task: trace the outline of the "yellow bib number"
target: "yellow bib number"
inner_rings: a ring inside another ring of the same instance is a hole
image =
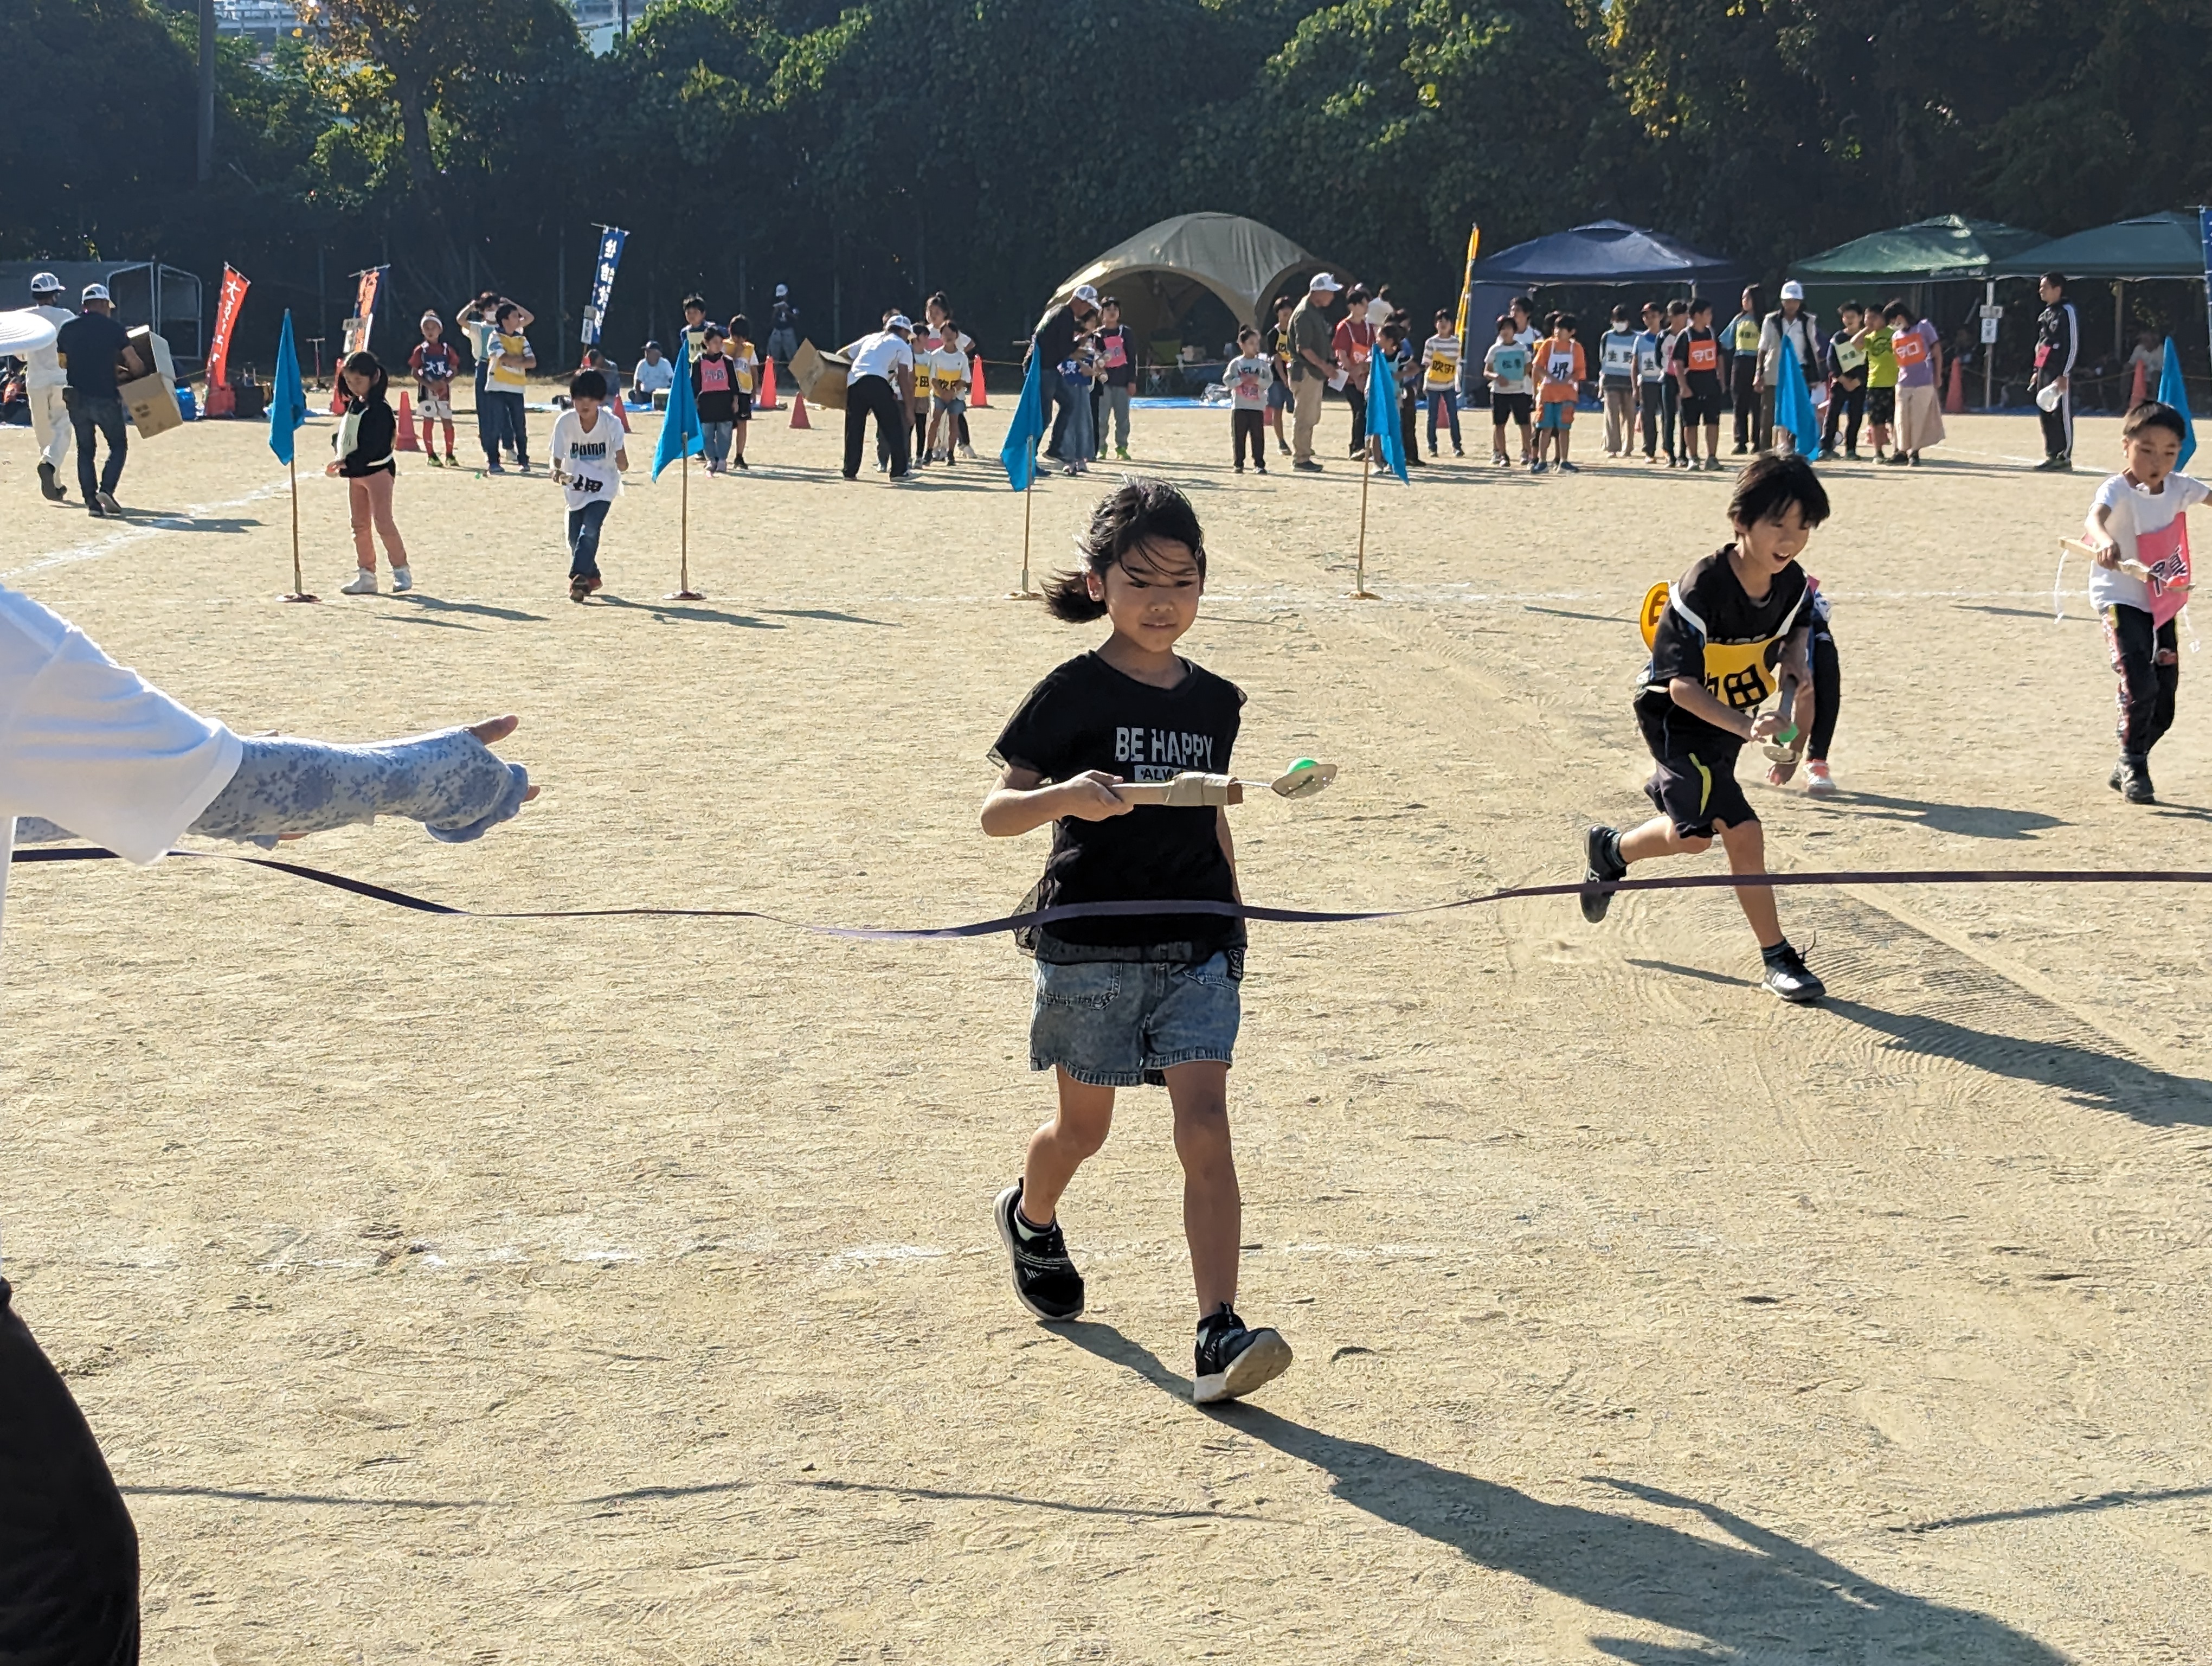
[[[1709,691],[1733,709],[1741,712],[1755,709],[1773,695],[1778,688],[1768,658],[1779,659],[1779,638],[1758,642],[1706,644],[1704,651],[1705,684]]]
[[[1654,647],[1656,629],[1668,605],[1670,592],[1667,581],[1660,581],[1654,584],[1647,593],[1640,609],[1638,623],[1644,641],[1648,650]]]

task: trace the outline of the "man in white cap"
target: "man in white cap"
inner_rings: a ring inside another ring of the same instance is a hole
[[[1822,351],[1811,313],[1805,310],[1803,285],[1793,279],[1782,285],[1778,311],[1767,314],[1762,324],[1759,349],[1757,385],[1760,403],[1759,431],[1766,446],[1780,445],[1786,437],[1794,441],[1794,435],[1788,429],[1777,429],[1775,417],[1778,390],[1781,374],[1781,353],[1786,349],[1796,355],[1809,394]]]
[[[67,496],[58,479],[58,470],[70,447],[72,431],[64,393],[66,377],[55,347],[52,344],[27,353],[26,382],[31,418],[41,459],[37,466],[41,491],[49,501],[62,502]],[[55,274],[42,271],[33,276],[30,285],[32,304],[26,311],[59,327],[70,322],[75,316],[59,304],[64,288]]]
[[[1044,450],[1051,456],[1063,456],[1066,429],[1073,408],[1061,368],[1073,365],[1077,334],[1090,328],[1099,316],[1099,297],[1093,285],[1078,285],[1066,301],[1054,306],[1041,318],[1032,333],[1030,355],[1040,362],[1043,404],[1048,414],[1058,403]],[[1077,464],[1069,462],[1069,473],[1079,471]]]
[[[903,313],[892,313],[880,329],[842,350],[850,363],[847,384],[843,474],[848,480],[858,478],[869,416],[876,417],[878,441],[889,449],[889,475],[894,481],[907,477],[909,462],[909,420],[915,363],[911,344],[913,324]]]
[[[55,345],[66,372],[64,401],[77,450],[77,477],[87,510],[94,517],[119,516],[122,512],[113,495],[126,459],[128,422],[118,392],[118,366],[128,343],[127,332],[112,316],[112,302],[105,285],[94,283],[82,290],[82,311],[59,329]],[[94,469],[94,435],[105,436],[109,453],[96,477]]]
[[[1324,391],[1337,371],[1334,358],[1334,326],[1327,314],[1342,285],[1328,271],[1314,275],[1305,299],[1291,312],[1288,338],[1293,406],[1293,468],[1307,471],[1320,471],[1321,466],[1313,455],[1313,436],[1321,415]]]
[[[787,367],[799,345],[798,328],[799,309],[790,302],[787,285],[779,283],[775,286],[774,301],[770,314],[770,328],[765,339],[764,351],[768,356]]]

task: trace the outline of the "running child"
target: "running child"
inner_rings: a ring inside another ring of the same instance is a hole
[[[1454,457],[1463,457],[1456,392],[1462,352],[1454,315],[1445,309],[1435,313],[1435,331],[1424,345],[1425,390],[1427,406],[1427,447],[1430,457],[1437,456],[1439,416],[1448,417]]]
[[[702,447],[709,476],[725,474],[734,432],[736,404],[738,395],[736,362],[726,354],[725,332],[718,323],[703,325],[702,351],[690,368],[695,402],[702,429]]]
[[[1700,427],[1705,430],[1706,448],[1703,467],[1710,472],[1721,470],[1717,452],[1724,392],[1720,372],[1720,344],[1711,326],[1712,305],[1710,300],[1700,296],[1687,305],[1688,324],[1675,341],[1673,362],[1679,386],[1684,467],[1699,468],[1696,437]]]
[[[421,444],[428,463],[437,467],[441,461],[433,442],[434,419],[442,421],[445,442],[444,465],[459,466],[454,453],[454,429],[451,384],[459,368],[459,356],[454,345],[443,338],[441,320],[434,312],[425,312],[420,321],[422,340],[410,352],[409,362],[417,383],[417,411],[421,423]]]
[[[580,603],[603,587],[597,554],[607,512],[621,489],[621,473],[628,468],[624,429],[603,404],[611,392],[604,374],[594,369],[580,372],[570,383],[571,406],[555,421],[551,441],[553,477],[563,487],[567,541],[571,552],[570,600]]]
[[[1224,368],[1222,381],[1231,391],[1233,464],[1237,473],[1245,472],[1247,447],[1256,471],[1266,473],[1265,423],[1275,374],[1273,359],[1262,352],[1260,334],[1255,326],[1245,325],[1237,331],[1237,355]]]
[[[1600,378],[1605,409],[1606,454],[1610,458],[1632,456],[1635,447],[1638,332],[1632,325],[1631,307],[1625,302],[1612,308],[1610,329],[1601,337],[1599,359]]]
[[[1797,561],[1813,530],[1829,515],[1828,498],[1811,465],[1796,453],[1756,456],[1739,477],[1728,509],[1735,538],[1717,552],[1698,561],[1670,590],[1635,697],[1636,717],[1657,768],[1644,788],[1660,814],[1626,835],[1607,825],[1592,826],[1585,835],[1586,882],[1593,887],[1621,880],[1635,862],[1707,850],[1717,831],[1736,874],[1765,873],[1763,829],[1734,773],[1740,748],[1812,720],[1813,696],[1808,668],[1808,583]],[[1762,950],[1765,988],[1790,1002],[1815,1001],[1826,991],[1781,932],[1773,891],[1761,885],[1735,893]],[[1584,917],[1594,923],[1605,918],[1613,893],[1591,888],[1580,896]],[[1791,678],[1797,685],[1794,713],[1759,713],[1759,708]]]
[[[352,532],[358,570],[340,592],[349,596],[378,593],[375,535],[381,538],[396,593],[412,588],[409,558],[393,514],[397,418],[388,401],[388,377],[374,355],[363,350],[347,357],[340,373],[347,394],[347,409],[331,443],[338,453],[325,472],[347,479]]]
[[[2190,555],[2185,511],[2207,500],[2208,488],[2176,470],[2187,426],[2182,413],[2159,401],[2146,401],[2127,414],[2122,427],[2123,470],[2100,484],[2086,520],[2086,540],[2097,554],[2090,578],[2090,600],[2104,619],[2109,656],[2118,678],[2119,758],[2108,783],[2131,803],[2155,803],[2147,754],[2173,722],[2179,669],[2175,617],[2189,597],[2185,586],[2153,587],[2140,573],[2122,568],[2124,561],[2162,579],[2186,572]]]
[[[1107,619],[1111,632],[1102,646],[1058,666],[1028,695],[1000,737],[991,757],[1005,771],[980,812],[985,833],[1007,838],[1052,824],[1054,842],[1034,906],[1180,899],[1232,905],[1240,899],[1229,821],[1223,809],[1133,806],[1114,792],[1123,780],[1165,781],[1183,769],[1225,773],[1240,726],[1243,691],[1173,651],[1195,619],[1207,569],[1201,528],[1188,499],[1164,481],[1130,478],[1099,504],[1079,544],[1084,566],[1047,582],[1048,610],[1068,623]],[[1167,1087],[1184,1183],[1182,1213],[1199,1310],[1193,1398],[1204,1404],[1249,1395],[1291,1365],[1291,1349],[1273,1329],[1249,1329],[1235,1311],[1242,1209],[1231,1137],[1226,1083],[1237,1032],[1246,935],[1240,918],[1212,913],[1099,915],[1028,929],[1017,940],[1036,960],[1030,1068],[1054,1072],[1058,1110],[1030,1139],[1022,1177],[998,1195],[994,1213],[1020,1304],[1040,1320],[1070,1322],[1084,1312],[1085,1283],[1069,1255],[1057,1213],[1065,1189],[1109,1136],[1116,1090],[1147,1083]]]
[[[1534,466],[1531,411],[1533,406],[1530,350],[1518,340],[1515,316],[1509,313],[1495,319],[1496,339],[1485,354],[1484,375],[1489,384],[1493,428],[1493,465],[1510,467],[1504,432],[1509,421],[1517,424],[1520,433],[1522,457]]]
[[[927,376],[930,416],[922,453],[926,461],[942,441],[942,459],[948,466],[954,464],[964,415],[970,368],[969,357],[960,344],[965,339],[954,319],[944,315],[936,325],[937,346],[917,357],[917,378]]]
[[[1559,471],[1565,472],[1580,471],[1569,458],[1571,429],[1582,381],[1586,379],[1585,352],[1574,336],[1577,320],[1573,313],[1556,313],[1549,318],[1550,335],[1538,348],[1541,408],[1537,433],[1537,459],[1532,471],[1543,472],[1547,438]]]

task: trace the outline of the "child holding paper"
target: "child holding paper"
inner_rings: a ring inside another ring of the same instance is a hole
[[[2190,555],[2185,512],[2209,496],[2207,486],[2177,470],[2187,426],[2182,415],[2166,404],[2148,400],[2129,413],[2121,429],[2125,468],[2100,484],[2086,520],[2086,541],[2095,553],[2089,597],[2105,622],[2108,650],[2118,682],[2120,758],[2108,782],[2130,803],[2155,803],[2147,754],[2173,721],[2179,668],[2175,618],[2188,599]]]

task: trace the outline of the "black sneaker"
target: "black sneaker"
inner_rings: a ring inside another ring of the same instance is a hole
[[[1595,885],[1625,879],[1628,866],[1618,858],[1618,832],[1607,825],[1593,825],[1585,831],[1586,884]],[[1597,924],[1607,916],[1614,892],[1587,890],[1580,894],[1580,904],[1585,921]]]
[[[1766,959],[1762,982],[1765,988],[1782,1000],[1796,1005],[1820,1000],[1826,994],[1825,985],[1807,966],[1797,951],[1785,944],[1779,952]]]
[[[56,469],[52,464],[42,459],[36,467],[42,495],[50,502],[63,502],[66,496],[65,490],[58,483]]]
[[[2146,757],[2130,755],[2124,756],[2115,770],[2112,783],[2128,802],[2137,804],[2153,804],[2156,802],[2153,784],[2148,771]]]
[[[2063,455],[2048,456],[2043,462],[2034,465],[2033,471],[2070,471],[2070,461]]]
[[[1273,1328],[1249,1329],[1227,1304],[1200,1322],[1196,1341],[1193,1392],[1194,1403],[1207,1404],[1243,1397],[1284,1373],[1292,1362],[1292,1351]]]
[[[999,1194],[994,1207],[994,1217],[1000,1237],[1011,1257],[1013,1288],[1023,1306],[1037,1318],[1049,1322],[1068,1322],[1080,1317],[1085,1307],[1085,1284],[1066,1251],[1062,1232],[1057,1223],[1034,1236],[1024,1235],[1015,1224],[1023,1188],[1018,1181]]]

